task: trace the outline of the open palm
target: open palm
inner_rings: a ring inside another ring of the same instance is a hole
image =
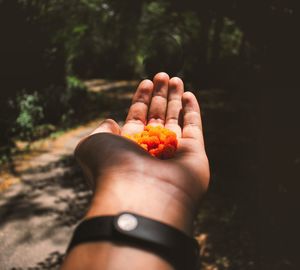
[[[80,143],[75,152],[77,158],[94,186],[98,185],[102,175],[123,175],[137,174],[142,175],[146,179],[156,179],[158,189],[164,189],[178,200],[184,200],[188,208],[196,208],[202,194],[206,191],[209,180],[209,169],[208,162],[204,147],[200,109],[195,96],[190,92],[184,92],[184,86],[182,80],[176,77],[170,79],[166,73],[158,73],[152,81],[146,79],[140,83],[134,95],[124,126],[120,128],[114,120],[108,119],[102,122],[99,127]],[[136,144],[120,135],[133,134],[143,131],[146,125],[160,125],[173,131],[177,134],[178,142],[178,147],[175,157],[169,160],[160,160],[153,157]]]

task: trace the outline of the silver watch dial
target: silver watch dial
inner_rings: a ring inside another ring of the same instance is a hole
[[[134,230],[137,226],[138,225],[138,221],[136,217],[130,214],[124,213],[126,214],[123,214],[118,217],[117,224],[119,228],[125,231],[130,231]]]

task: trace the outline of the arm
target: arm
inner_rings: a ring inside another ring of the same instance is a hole
[[[169,79],[168,74],[160,73],[155,76],[154,81],[145,80],[141,82],[134,96],[125,124],[121,129],[115,121],[109,120],[104,121],[92,134],[100,133],[97,139],[85,138],[88,142],[77,147],[76,157],[94,189],[93,199],[85,218],[102,215],[114,215],[122,211],[131,211],[168,224],[177,228],[191,235],[193,221],[200,200],[207,188],[209,180],[209,168],[204,146],[199,105],[194,95],[189,92],[184,93],[183,82],[178,78]],[[116,245],[110,242],[100,242],[79,245],[73,249],[67,257],[62,267],[63,270],[72,269],[157,269],[167,270],[174,268],[158,256],[152,253],[123,245]],[[119,135],[132,134],[142,131],[146,124],[157,125],[162,125],[174,131],[178,138],[178,149],[175,157],[170,160],[159,160],[152,157],[137,145]],[[179,114],[183,110],[183,123],[181,126]]]

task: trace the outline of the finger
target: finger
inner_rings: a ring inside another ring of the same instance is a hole
[[[181,128],[179,124],[180,111],[182,110],[182,96],[184,92],[184,86],[183,82],[180,78],[176,77],[174,77],[169,81],[168,102],[167,107],[166,120],[165,127],[173,131],[177,134],[178,137],[181,137]]]
[[[168,87],[169,79],[169,75],[163,72],[162,72],[157,74],[156,74],[153,80],[154,84],[154,88],[152,98],[148,115],[148,124],[155,125],[164,125],[167,106]]]
[[[185,92],[182,97],[183,115],[183,126],[182,137],[185,138],[190,138],[195,139],[203,143],[202,124],[200,112],[200,108],[197,100],[193,93],[189,92]]]
[[[151,99],[153,90],[153,85],[152,81],[148,80],[143,80],[139,85],[136,92],[133,97],[132,104],[129,110],[128,115],[126,119],[125,124],[122,129],[122,134],[126,134],[131,135],[129,134],[137,133],[142,131],[147,121],[147,117],[148,109]]]
[[[113,120],[111,119],[107,119],[100,123],[99,127],[94,130],[90,135],[94,135],[93,134],[106,132],[107,133],[112,133],[118,135],[120,134],[120,129],[119,125]]]

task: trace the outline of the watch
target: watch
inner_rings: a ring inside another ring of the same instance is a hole
[[[67,251],[68,252],[75,246],[82,243],[101,241],[109,241],[121,244],[140,248],[156,254],[169,262],[177,270],[194,270],[199,269],[199,244],[194,238],[190,237],[183,232],[171,226],[149,218],[129,212],[123,212],[114,216],[100,216],[87,219],[80,223],[75,230]]]

